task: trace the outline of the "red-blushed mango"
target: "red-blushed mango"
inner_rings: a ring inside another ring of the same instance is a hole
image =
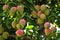
[[[41,11],[38,11],[37,16],[44,20],[45,18],[46,20],[46,15]]]
[[[14,12],[16,11],[16,7],[11,7],[10,11],[9,12],[9,16],[14,16]]]
[[[20,15],[22,15],[24,11],[24,7],[22,5],[18,5],[17,8],[17,9],[20,13]]]
[[[36,11],[32,11],[31,14],[33,18],[37,18],[37,14]]]
[[[23,30],[19,29],[16,31],[16,33],[17,37],[21,37],[23,34]]]
[[[40,10],[40,6],[39,5],[35,5],[34,7],[38,12]]]
[[[5,4],[3,7],[3,10],[7,10],[9,6]]]
[[[24,19],[20,19],[19,22],[20,25],[23,26],[26,24],[26,20]]]
[[[48,29],[50,26],[50,22],[45,22],[44,25],[45,29]]]
[[[45,14],[41,14],[40,17],[40,18],[44,20],[45,18],[46,20],[46,15]]]
[[[47,8],[45,4],[44,4],[40,6],[41,11],[45,11]]]
[[[51,31],[50,29],[45,29],[44,31],[46,36],[50,35]]]
[[[11,12],[15,12],[16,11],[16,7],[11,7],[10,11],[11,9]]]
[[[42,13],[43,15],[43,12],[42,11],[38,11],[37,15],[39,18]]]

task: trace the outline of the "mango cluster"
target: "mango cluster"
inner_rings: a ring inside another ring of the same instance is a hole
[[[9,16],[14,16],[16,11],[20,12],[19,13],[19,15],[22,15],[24,10],[24,7],[20,5],[11,7],[8,6],[10,5],[5,4],[3,7],[4,12],[5,11],[9,10]]]
[[[40,7],[40,5],[35,5],[34,8],[36,9],[31,12],[31,17],[36,18],[37,18],[36,21],[38,25],[39,23],[39,25],[44,23],[44,22],[47,18],[48,15],[49,17],[50,12],[49,8],[44,4],[43,3]]]
[[[51,28],[50,22],[45,22],[44,25],[44,29],[45,27],[44,32],[47,37],[49,36],[54,37],[55,37],[56,33],[55,35],[57,29],[55,28],[57,27],[53,26]]]

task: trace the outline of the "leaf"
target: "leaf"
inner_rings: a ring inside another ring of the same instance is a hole
[[[18,37],[16,37],[16,40],[18,40]]]
[[[32,25],[30,25],[25,28],[27,29],[31,29],[35,26]]]
[[[18,5],[14,2],[9,2],[8,5],[11,6],[15,6]]]
[[[27,0],[29,3],[33,4],[33,0]]]
[[[23,18],[26,14],[27,13],[24,13],[21,18]]]

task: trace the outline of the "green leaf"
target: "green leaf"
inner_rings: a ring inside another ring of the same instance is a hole
[[[11,6],[15,6],[18,5],[14,2],[9,2],[8,5]]]
[[[16,35],[16,40],[18,40],[18,37]]]
[[[21,18],[23,18],[26,14],[27,13],[24,13]]]
[[[33,4],[33,0],[27,0],[29,3]]]
[[[27,29],[31,29],[35,26],[32,25],[30,25],[25,28]]]

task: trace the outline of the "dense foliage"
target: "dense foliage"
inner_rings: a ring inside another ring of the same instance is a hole
[[[60,8],[59,10],[60,6],[60,1],[58,0],[0,0],[0,40],[43,40],[41,39],[48,40],[56,40],[56,39],[60,37],[58,36],[57,38],[56,33],[56,27],[60,27],[60,18],[59,20],[60,16],[59,12],[60,14]],[[50,24],[54,24],[52,26],[52,28]]]

